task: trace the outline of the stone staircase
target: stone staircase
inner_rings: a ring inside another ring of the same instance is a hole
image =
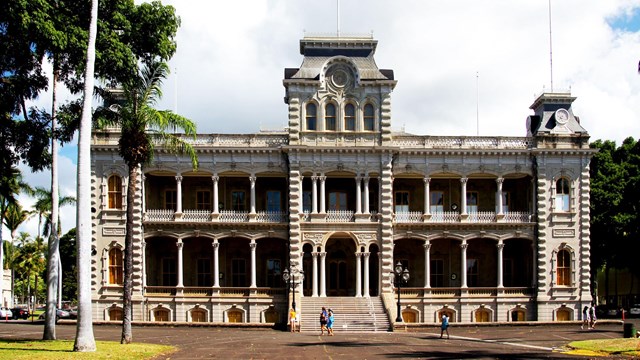
[[[301,320],[301,332],[315,332],[320,333],[319,317],[322,307],[331,308],[334,313],[334,332],[384,332],[389,331],[390,327],[389,317],[384,308],[382,301],[379,297],[362,298],[350,297],[303,297],[300,302]]]

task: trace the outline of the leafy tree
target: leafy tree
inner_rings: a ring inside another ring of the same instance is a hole
[[[162,97],[161,85],[169,71],[167,64],[163,62],[153,62],[143,67],[137,79],[128,83],[124,84],[123,92],[124,100],[121,106],[102,108],[97,111],[101,125],[118,125],[121,129],[121,136],[119,142],[119,153],[128,167],[128,182],[127,193],[124,268],[123,299],[123,326],[121,343],[127,344],[132,341],[131,324],[132,309],[131,302],[133,263],[133,243],[134,215],[139,217],[143,214],[135,214],[134,198],[138,191],[138,174],[143,164],[147,164],[152,160],[155,143],[166,147],[170,151],[176,153],[187,153],[191,158],[193,167],[197,169],[197,159],[194,148],[181,137],[173,133],[177,129],[183,130],[185,134],[195,137],[197,128],[193,122],[168,110],[161,111],[154,108],[155,103]]]
[[[11,259],[14,257],[15,246],[13,246],[13,242],[15,241],[17,229],[23,223],[31,216],[31,212],[22,208],[18,202],[9,204],[9,205],[5,213],[4,224],[10,231],[11,237],[11,243],[4,242],[3,250],[6,255],[3,269],[11,269],[11,302],[13,304],[15,283],[15,271],[13,267],[13,263]]]
[[[73,302],[77,302],[77,276],[78,278],[77,268],[76,229],[74,228],[70,230],[60,238],[60,252],[61,258],[67,260],[62,262],[62,272],[63,276],[62,287],[62,297]]]

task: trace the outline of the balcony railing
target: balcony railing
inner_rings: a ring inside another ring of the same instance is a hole
[[[430,288],[410,287],[408,288],[401,288],[401,295],[405,298],[448,298],[471,297],[477,298],[480,297],[492,298],[497,296],[504,297],[531,297],[533,294],[533,289],[528,287],[504,287],[500,288],[496,287],[470,287],[466,288],[450,287],[434,287]]]
[[[182,216],[183,221],[192,222],[205,222],[210,221],[211,216],[211,212],[207,210],[185,210],[183,213],[183,218]]]
[[[398,212],[394,214],[394,222],[399,223],[459,223],[463,218],[459,212],[433,212],[428,216],[424,216],[423,212]],[[505,212],[501,218],[494,212],[471,212],[466,215],[466,222],[473,223],[491,223],[495,222],[516,223],[527,223],[532,221],[532,215],[527,212]]]
[[[145,296],[156,296],[173,297],[179,295],[187,297],[249,297],[251,296],[266,297],[284,296],[286,292],[286,288],[280,288],[260,287],[256,288],[242,287],[201,287],[188,286],[179,288],[171,286],[145,286]]]
[[[150,209],[145,211],[144,216],[144,221],[151,222],[165,222],[174,221],[175,217],[175,211],[171,210],[163,209]]]
[[[249,212],[247,211],[222,210],[221,212],[220,210],[219,221],[222,222],[248,222],[249,220]]]
[[[349,210],[335,210],[333,211],[329,211],[327,212],[326,221],[329,222],[352,222],[354,217],[354,212]]]
[[[176,217],[176,211],[169,209],[147,209],[144,214],[144,222],[210,222],[214,221],[219,222],[248,222],[253,221],[257,222],[278,223],[288,222],[287,212],[260,211],[256,212],[255,217],[251,219],[249,211],[222,210],[216,217],[208,210],[194,210],[192,209],[184,210],[181,216]]]

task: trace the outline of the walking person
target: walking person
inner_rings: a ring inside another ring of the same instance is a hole
[[[589,316],[590,324],[589,328],[591,329],[595,329],[595,325],[597,321],[595,304],[593,303],[592,303],[590,308],[589,309]]]
[[[320,315],[320,319],[321,335],[324,335],[324,332],[326,329],[328,334],[327,324],[328,320],[328,315],[327,311],[325,307],[322,307],[322,309]]]
[[[584,329],[586,325],[587,329],[590,327],[589,307],[590,306],[584,306],[582,312],[582,322],[581,329]]]
[[[441,333],[440,338],[443,338],[443,334],[446,330],[447,338],[448,340],[450,336],[449,335],[448,329],[449,325],[449,319],[447,315],[443,313],[442,318],[441,329]]]
[[[297,314],[295,310],[292,308],[291,307],[289,315],[289,319],[291,331],[292,333],[297,331],[296,330]]]
[[[332,309],[329,309],[328,312],[327,327],[327,331],[329,336],[333,336],[333,332],[334,316]]]

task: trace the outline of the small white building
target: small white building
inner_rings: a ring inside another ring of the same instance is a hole
[[[410,271],[410,280],[401,286],[403,321],[435,324],[444,312],[455,322],[556,321],[579,319],[581,307],[590,303],[589,163],[594,151],[589,148],[589,136],[571,109],[574,98],[569,92],[541,94],[522,116],[527,121],[527,133],[520,137],[431,136],[392,132],[391,94],[398,83],[392,70],[379,69],[374,59],[377,41],[370,37],[306,37],[300,41],[301,67],[284,71],[285,102],[288,107],[288,127],[280,132],[241,134],[200,134],[193,143],[199,155],[200,168],[193,172],[189,159],[157,149],[153,165],[143,168],[135,203],[137,212],[134,251],[134,321],[285,322],[292,298],[281,275],[285,269],[299,276],[295,296],[302,308],[316,298],[364,299],[382,303],[387,322],[396,318],[394,267],[398,262]],[[95,131],[92,146],[93,220],[93,298],[96,320],[121,320],[121,308],[127,168],[118,154],[118,131]]]

